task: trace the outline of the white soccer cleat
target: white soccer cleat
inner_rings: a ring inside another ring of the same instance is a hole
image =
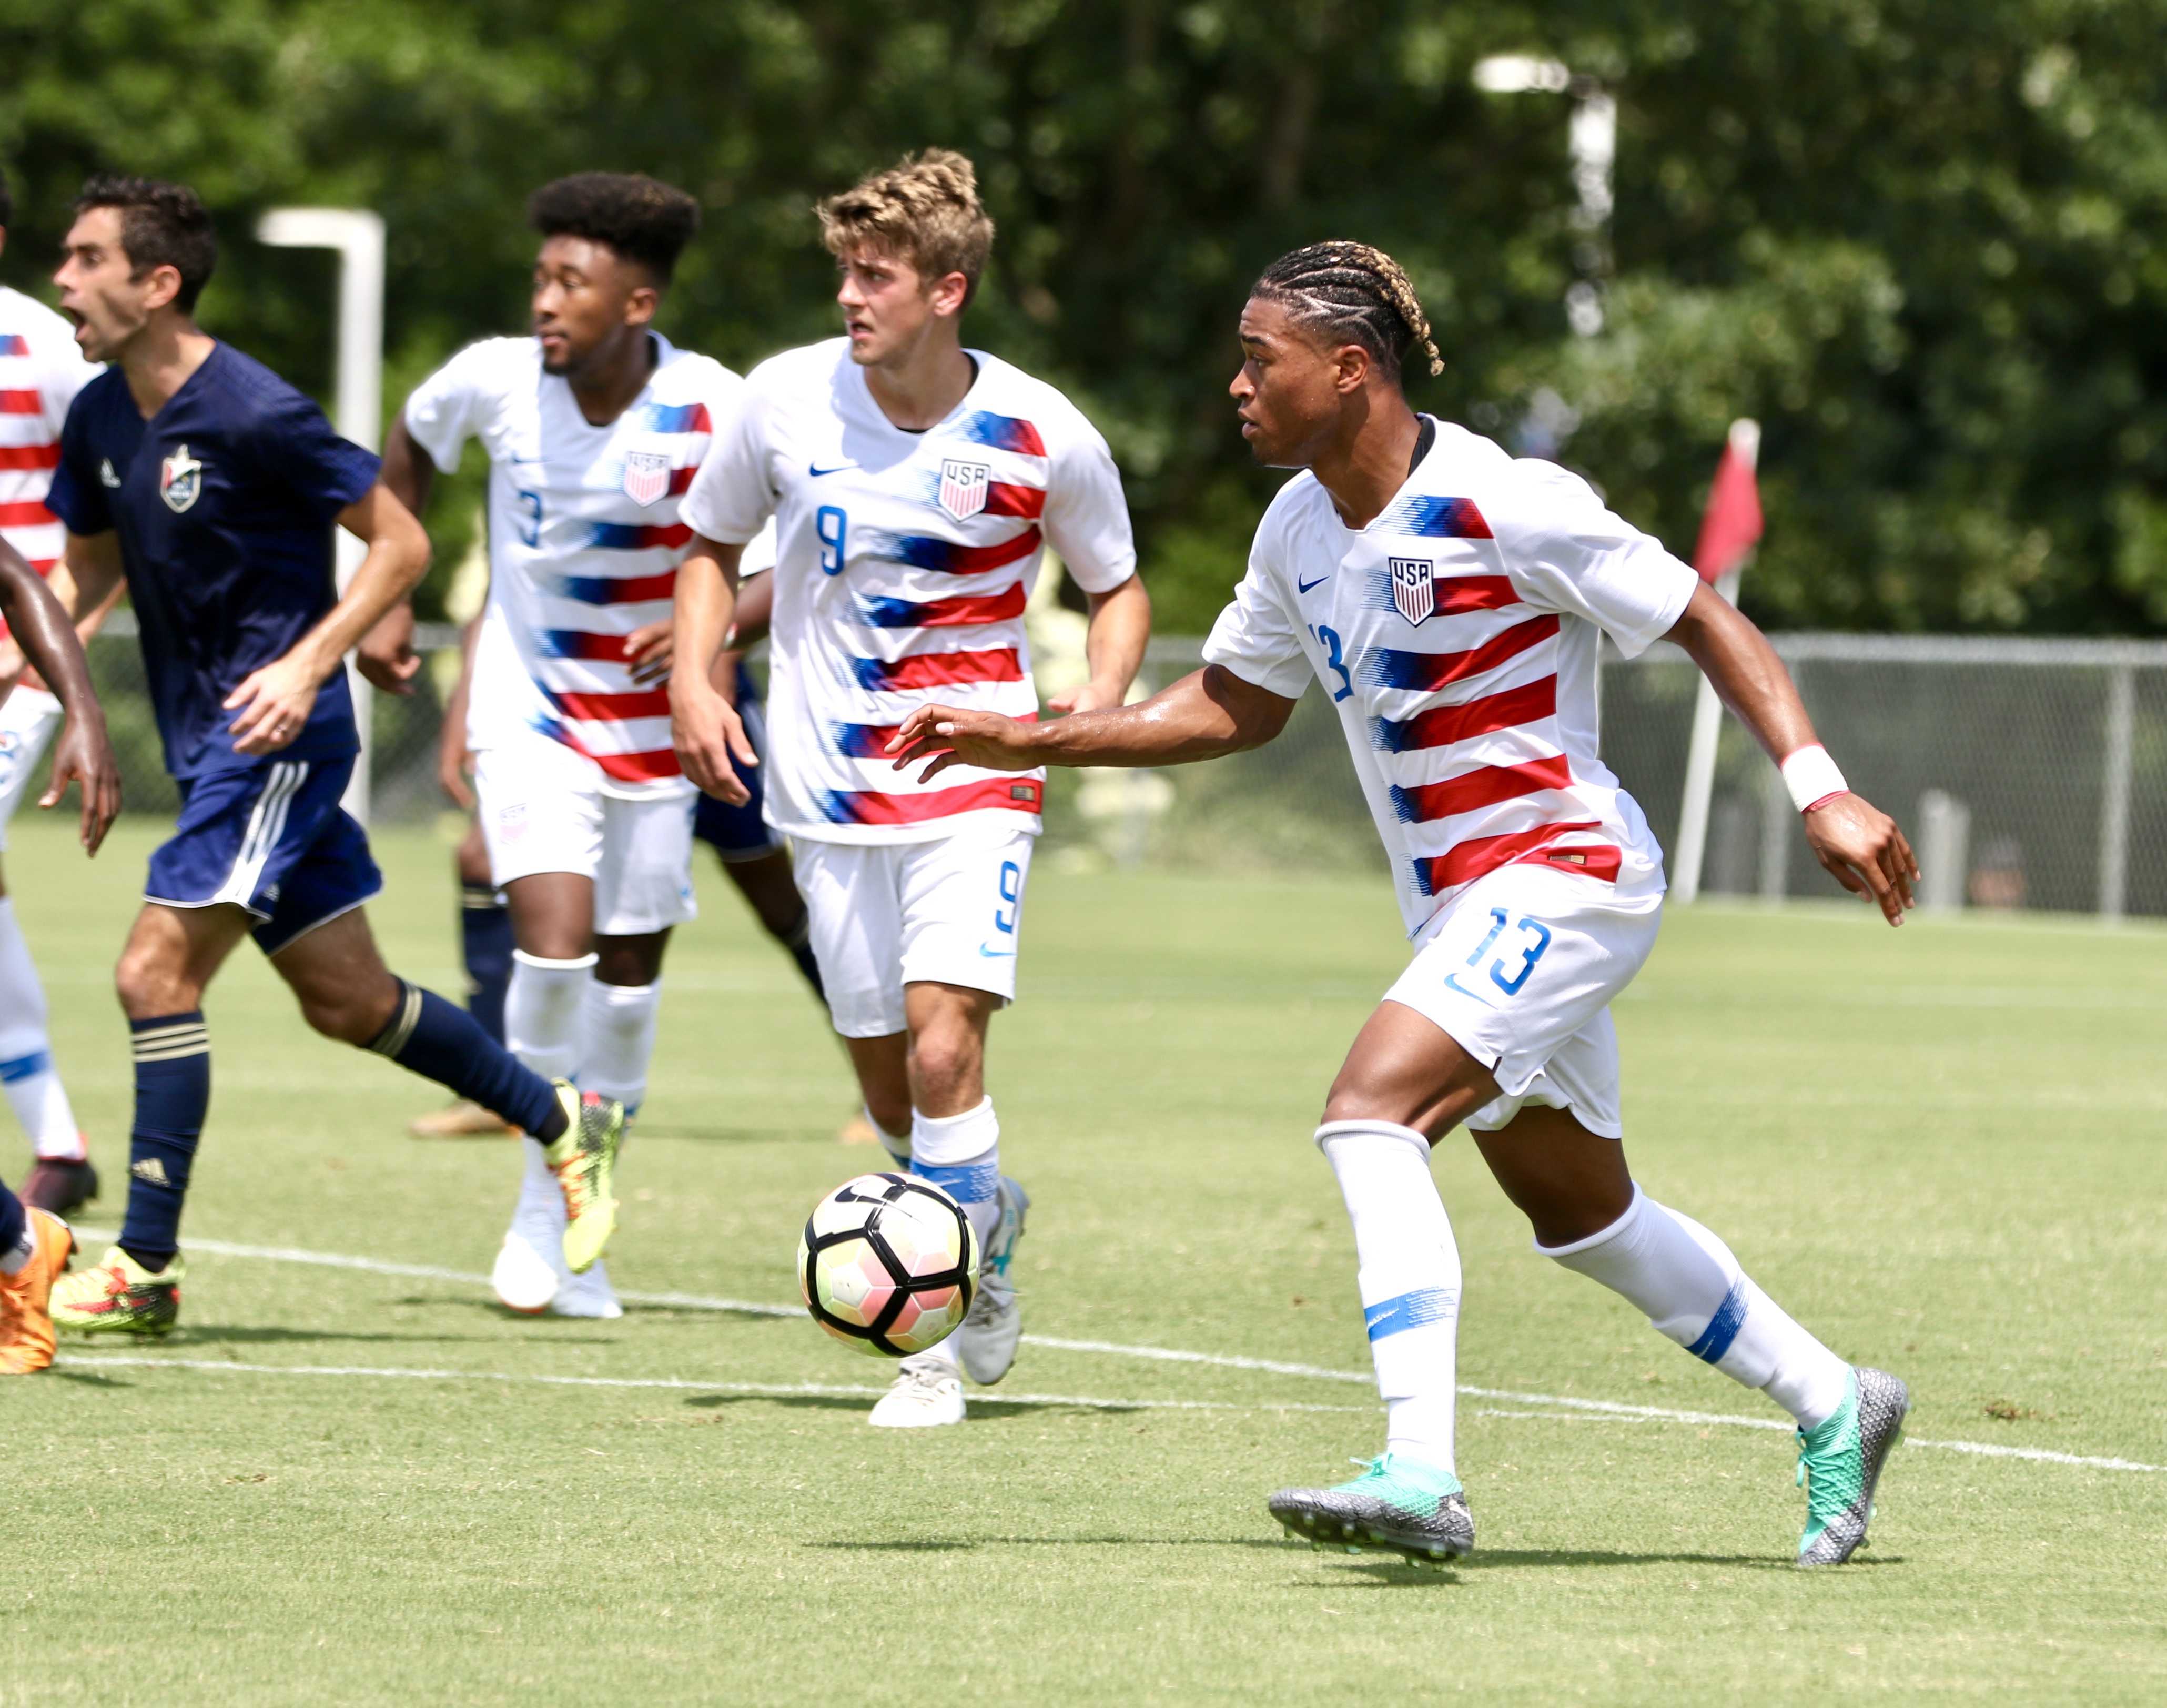
[[[506,1235],[492,1270],[491,1285],[500,1302],[511,1310],[525,1314],[539,1314],[549,1308],[559,1289],[559,1269],[515,1227]]]
[[[567,1272],[559,1277],[556,1291],[548,1305],[549,1314],[559,1317],[615,1320],[625,1314],[607,1275],[606,1265],[599,1260],[587,1272],[575,1275]]]
[[[903,1360],[890,1391],[878,1401],[867,1419],[872,1426],[887,1428],[922,1428],[959,1424],[966,1416],[961,1379],[954,1365],[938,1355],[922,1354]]]
[[[1000,1217],[982,1257],[980,1284],[968,1315],[955,1335],[962,1367],[975,1382],[990,1386],[1001,1381],[1014,1365],[1020,1337],[1020,1311],[1015,1289],[1007,1278],[1010,1262],[1024,1229],[1030,1199],[1020,1184],[1003,1175],[996,1191]]]

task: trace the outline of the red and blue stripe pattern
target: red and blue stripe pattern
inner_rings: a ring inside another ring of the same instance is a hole
[[[31,354],[28,341],[24,336],[18,334],[0,334],[0,358],[13,357],[25,358]]]
[[[1483,766],[1442,782],[1409,787],[1391,785],[1390,792],[1396,814],[1401,824],[1430,823],[1547,790],[1568,788],[1572,782],[1569,760],[1561,754],[1517,765]]]
[[[1416,888],[1425,897],[1444,894],[1502,867],[1532,860],[1614,883],[1622,862],[1619,848],[1608,844],[1553,846],[1561,838],[1571,834],[1601,831],[1600,821],[1590,820],[1539,825],[1526,830],[1460,842],[1441,856],[1416,857],[1412,863]]]
[[[869,555],[929,571],[963,576],[983,573],[1025,559],[1038,549],[1042,536],[1035,524],[1007,540],[989,546],[970,546],[935,537],[899,534],[867,529],[863,547]]]
[[[587,549],[623,550],[673,549],[688,544],[693,534],[689,525],[682,523],[655,525],[597,522],[588,523]]]
[[[1009,481],[993,480],[988,486],[986,501],[980,515],[1036,519],[1043,514],[1046,491],[1041,487]],[[928,470],[922,480],[918,496],[926,505],[938,508],[941,480],[938,473]]]
[[[683,405],[649,404],[644,407],[638,426],[644,431],[660,434],[705,434],[713,432],[710,413],[703,401]]]
[[[983,595],[956,596],[919,602],[897,597],[862,597],[859,602],[861,618],[868,627],[887,629],[972,626],[1022,618],[1026,607],[1026,596],[1020,581],[999,592]]]
[[[979,410],[959,424],[956,432],[968,442],[1011,453],[1043,458],[1047,454],[1042,438],[1032,422]]]
[[[1473,501],[1465,498],[1418,494],[1386,512],[1386,526],[1392,531],[1420,537],[1454,538],[1492,538],[1493,535],[1488,523]]]
[[[985,682],[1020,682],[1025,679],[1016,647],[910,655],[893,661],[857,657],[850,661],[860,687],[870,692],[908,692],[962,684]]]
[[[641,576],[559,576],[535,578],[550,593],[589,605],[605,606],[669,600],[673,596],[676,571],[675,568],[658,574]]]
[[[24,389],[0,389],[0,415],[35,416],[43,413],[42,395],[34,388]]]
[[[839,825],[910,825],[972,811],[992,809],[1036,814],[1042,810],[1042,783],[1034,779],[1003,778],[983,781],[907,795],[873,791],[826,791],[820,803],[828,821]]]
[[[565,723],[552,717],[536,719],[535,727],[543,734],[593,761],[605,774],[622,782],[633,783],[657,781],[681,775],[673,749],[667,748],[637,752],[613,753],[600,751],[580,740]]]
[[[564,629],[540,630],[536,635],[537,649],[543,657],[624,664],[627,660],[625,635],[607,634]]]
[[[1485,735],[1550,718],[1556,713],[1555,675],[1463,703],[1432,707],[1407,719],[1370,719],[1370,733],[1372,747],[1381,752],[1401,754],[1444,747]]]
[[[1554,614],[1544,614],[1508,629],[1474,647],[1460,652],[1435,654],[1381,648],[1365,654],[1358,667],[1365,686],[1420,692],[1434,692],[1456,682],[1488,671],[1560,634],[1560,619]]]
[[[617,721],[644,717],[669,717],[670,713],[667,688],[660,687],[623,692],[585,692],[544,689],[545,693],[556,709],[564,716],[583,721]]]
[[[887,748],[900,730],[900,724],[879,725],[832,721],[826,724],[824,731],[826,750],[840,756],[859,759],[891,758]],[[1018,716],[1018,722],[1036,723],[1038,715],[1034,710]]]

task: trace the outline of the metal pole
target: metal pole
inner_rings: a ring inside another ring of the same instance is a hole
[[[2127,664],[2110,668],[2105,738],[2104,783],[2101,815],[2098,887],[2100,917],[2103,924],[2118,925],[2124,917],[2134,709],[2134,670]]]
[[[371,451],[380,448],[384,254],[384,225],[380,215],[365,210],[283,209],[268,211],[259,223],[257,236],[266,246],[331,248],[341,255],[334,424],[342,436]],[[365,826],[370,818],[373,692],[349,658],[346,665],[361,749],[342,805]],[[363,544],[341,528],[336,534],[336,585],[342,594],[367,554]]]
[[[1699,894],[1722,709],[1713,684],[1703,676],[1699,678],[1682,806],[1677,862],[1671,885],[1672,898],[1680,904],[1692,904]],[[1735,606],[1743,565],[1725,573],[1716,583],[1715,591]]]

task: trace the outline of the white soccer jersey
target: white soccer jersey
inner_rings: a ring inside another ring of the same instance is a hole
[[[597,427],[585,420],[566,379],[543,373],[538,342],[530,338],[493,338],[467,347],[419,387],[405,406],[406,427],[441,470],[455,469],[466,438],[479,438],[490,457],[490,598],[475,655],[467,732],[474,751],[500,747],[536,730],[593,761],[602,792],[626,798],[691,793],[672,751],[666,686],[634,683],[623,655],[623,638],[638,627],[670,618],[676,570],[692,532],[678,517],[681,500],[707,452],[715,425],[733,411],[744,381],[720,364],[652,335],[657,362],[646,388],[616,421]]]
[[[1205,645],[1205,658],[1276,694],[1296,698],[1313,676],[1334,699],[1360,780],[1391,862],[1410,936],[1459,890],[1500,866],[1533,861],[1612,881],[1624,894],[1661,888],[1661,855],[1638,807],[1598,759],[1597,630],[1634,657],[1677,623],[1698,583],[1693,570],[1608,510],[1585,481],[1549,462],[1513,459],[1491,441],[1440,422],[1433,447],[1384,511],[1360,532],[1345,527],[1324,488],[1306,471],[1283,487],[1259,524],[1247,574]]]
[[[70,404],[80,389],[103,369],[82,358],[69,321],[41,304],[9,288],[0,287],[0,536],[43,576],[62,555],[66,528],[44,502],[58,460],[61,430]]]
[[[1085,590],[1107,592],[1135,573],[1135,552],[1118,474],[1102,437],[1057,390],[981,352],[972,390],[945,420],[922,433],[896,428],[879,409],[843,337],[771,358],[750,374],[743,405],[688,492],[683,514],[697,532],[725,544],[751,540],[771,514],[776,520],[776,583],[771,628],[766,817],[793,837],[858,843],[912,842],[949,835],[975,818],[1038,829],[1045,776],[955,768],[925,785],[882,752],[910,709],[934,701],[1034,719],[1037,710],[1023,620],[1026,600],[1048,541]]]

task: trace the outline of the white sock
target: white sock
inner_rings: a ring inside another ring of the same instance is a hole
[[[1334,1170],[1354,1228],[1359,1265],[1359,1283],[1380,1394],[1388,1409],[1387,1449],[1451,1472],[1455,1471],[1456,1330],[1463,1272],[1452,1228],[1431,1175],[1431,1144],[1413,1129],[1383,1122],[1328,1122],[1317,1130],[1317,1142]]]
[[[573,1079],[581,1065],[581,1024],[586,988],[597,958],[593,953],[570,960],[548,960],[515,949],[506,1006],[506,1047],[529,1069],[548,1079]]]
[[[973,1109],[951,1117],[930,1117],[914,1110],[910,1145],[910,1170],[943,1188],[962,1206],[979,1239],[982,1251],[999,1225],[999,1122],[989,1095]]]
[[[911,1161],[911,1132],[908,1130],[901,1133],[893,1133],[882,1125],[867,1105],[863,1107],[864,1118],[877,1136],[881,1143],[898,1169],[908,1170]]]
[[[86,1157],[82,1138],[50,1053],[47,1004],[42,984],[17,921],[11,897],[0,897],[0,1084],[40,1159],[75,1161]]]
[[[623,1103],[628,1118],[644,1101],[656,1035],[661,981],[638,986],[611,985],[591,978],[585,993],[585,1048],[579,1077],[580,1088]]]
[[[1558,1248],[1535,1247],[1539,1252],[1608,1286],[1645,1313],[1655,1329],[1740,1383],[1762,1392],[1810,1430],[1840,1408],[1847,1392],[1848,1366],[1773,1302],[1744,1272],[1727,1245],[1707,1228],[1647,1197],[1636,1186],[1632,1205],[1615,1223],[1586,1239]]]

